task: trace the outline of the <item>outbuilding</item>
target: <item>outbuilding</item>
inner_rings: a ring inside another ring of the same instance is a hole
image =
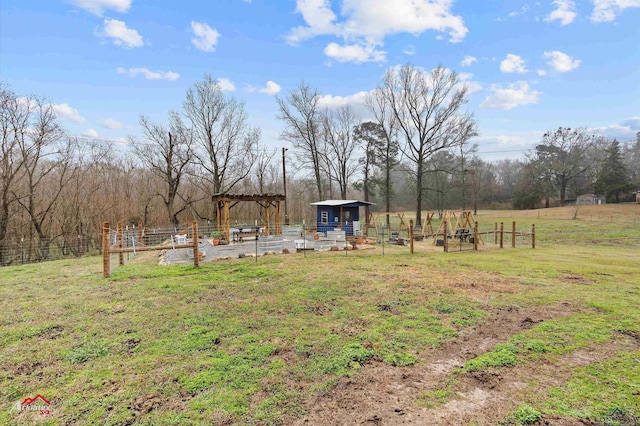
[[[588,194],[584,194],[577,197],[576,201],[576,205],[595,205],[606,204],[606,196],[604,195]]]
[[[337,229],[343,230],[347,236],[357,236],[362,234],[362,230],[360,224],[360,207],[365,207],[375,204],[370,202],[355,200],[325,200],[310,204],[317,206],[317,231],[324,233]]]

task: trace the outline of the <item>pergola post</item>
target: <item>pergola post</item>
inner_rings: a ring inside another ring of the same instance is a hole
[[[218,231],[219,232],[222,228],[222,213],[220,207],[220,202],[216,202],[217,216],[216,214],[217,222],[217,227],[216,231]]]
[[[227,242],[231,241],[230,238],[230,210],[229,201],[224,201],[224,229],[223,233],[224,237]]]
[[[275,212],[275,235],[281,235],[282,233],[282,229],[280,217],[280,209],[281,203],[280,201],[276,201]]]
[[[271,235],[270,228],[270,211],[269,206],[270,208],[270,204],[268,201],[265,205],[264,210],[265,208],[265,234],[267,235]]]

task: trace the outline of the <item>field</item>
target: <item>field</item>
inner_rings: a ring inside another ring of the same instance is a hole
[[[335,424],[524,425],[637,424],[640,410],[640,205],[606,206],[526,212],[479,212],[478,219],[486,225],[516,220],[521,228],[537,225],[537,248],[486,248],[478,252],[444,253],[419,242],[412,256],[406,247],[390,246],[353,252],[271,256],[206,263],[197,269],[187,265],[159,267],[153,253],[131,260],[123,267],[113,267],[111,279],[102,278],[100,257],[0,268],[0,424],[89,424],[112,425],[215,424],[220,425]],[[38,393],[51,402],[49,415],[11,408]]]

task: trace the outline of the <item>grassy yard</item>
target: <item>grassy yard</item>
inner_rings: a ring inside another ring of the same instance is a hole
[[[412,256],[406,247],[387,246],[383,257],[381,248],[343,253],[292,254],[206,263],[196,270],[191,266],[159,267],[153,255],[131,260],[123,267],[113,267],[111,279],[102,278],[100,257],[1,268],[0,277],[0,424],[277,424],[292,424],[308,415],[314,402],[331,395],[346,378],[357,380],[374,364],[415,373],[426,367],[438,349],[476,333],[496,310],[515,306],[519,309],[570,306],[566,313],[511,334],[505,340],[463,360],[463,366],[447,374],[435,391],[415,391],[413,410],[440,410],[465,397],[465,381],[480,374],[506,375],[532,372],[530,387],[507,395],[512,403],[499,416],[502,424],[532,424],[545,417],[594,421],[616,415],[640,417],[640,206],[631,205],[592,212],[566,209],[554,209],[558,217],[511,216],[518,212],[479,212],[477,220],[492,226],[494,222],[517,220],[519,229],[537,223],[537,248],[521,247],[446,254],[421,241]],[[39,394],[51,401],[51,415],[11,410],[16,403]],[[543,385],[535,382],[541,366],[563,368],[563,380]],[[487,424],[486,414],[471,414],[470,424]],[[598,353],[584,362],[564,362],[586,353]]]

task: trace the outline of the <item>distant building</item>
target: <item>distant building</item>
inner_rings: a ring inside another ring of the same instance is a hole
[[[633,193],[635,195],[635,199],[637,203],[640,203],[640,191],[637,191]]]
[[[576,205],[595,205],[606,204],[606,196],[604,195],[588,194],[584,194],[577,197],[576,201]]]

